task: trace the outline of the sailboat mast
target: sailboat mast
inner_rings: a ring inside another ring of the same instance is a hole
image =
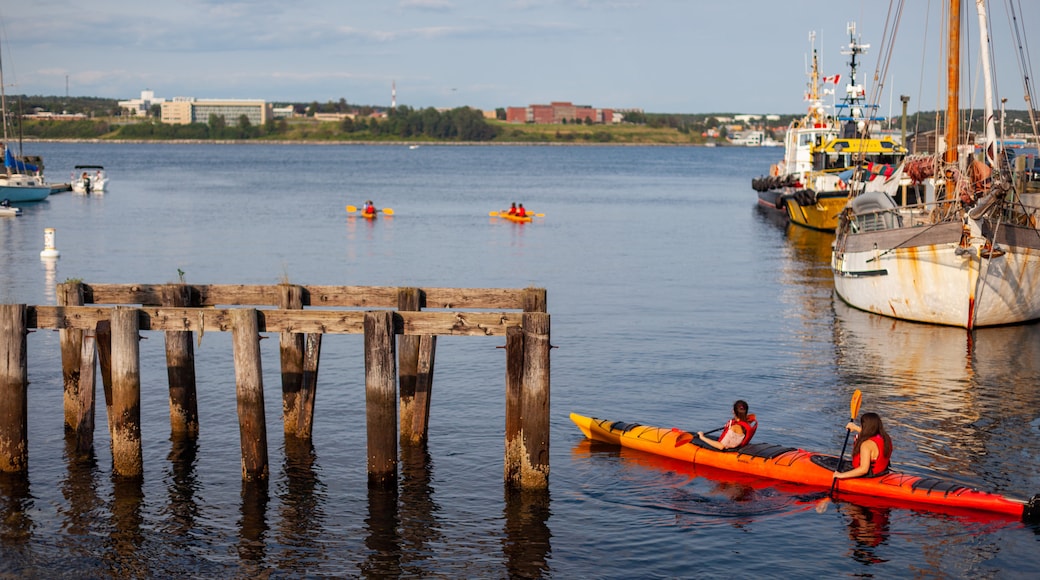
[[[950,165],[955,164],[958,158],[959,110],[960,39],[959,35],[960,15],[960,0],[950,0],[949,4],[948,27],[948,48],[947,69],[948,73],[947,86],[947,113],[945,142],[946,140],[945,162]],[[947,196],[953,196],[954,185],[951,180],[947,180]]]
[[[7,116],[6,99],[2,69],[2,51],[0,51],[0,111],[3,117],[2,121],[3,127],[3,148],[7,147],[8,138],[7,127],[8,121]],[[5,150],[5,156],[6,154],[6,149]]]

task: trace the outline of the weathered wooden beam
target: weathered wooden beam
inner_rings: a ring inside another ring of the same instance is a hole
[[[430,405],[432,398],[432,392],[434,369],[435,350],[437,337],[433,335],[424,335],[419,337],[419,353],[415,394],[413,404],[415,412],[410,437],[412,444],[420,443],[425,444],[428,440]]]
[[[63,383],[64,423],[66,434],[72,434],[77,431],[79,375],[81,366],[80,359],[83,329],[75,328],[64,328],[59,331],[59,339],[61,350]],[[61,306],[82,306],[84,302],[84,291],[82,283],[70,282],[57,284],[57,303]]]
[[[402,443],[411,443],[416,410],[414,406],[418,368],[419,348],[419,336],[413,335],[402,335],[398,340],[398,353],[399,408],[400,434]],[[421,311],[421,293],[418,288],[400,288],[396,307],[400,311]]]
[[[383,489],[396,488],[398,453],[395,343],[393,334],[392,311],[380,311],[365,313],[364,326],[367,449],[368,453],[368,484],[370,488]]]
[[[82,460],[92,458],[94,453],[96,371],[97,365],[96,330],[85,330],[82,337],[81,364],[79,376],[76,441],[75,451],[77,458]]]
[[[522,436],[522,404],[524,361],[524,351],[523,330],[518,326],[509,328],[506,337],[505,410],[505,441],[504,478],[507,483],[519,482],[525,460],[525,453]]]
[[[269,473],[267,441],[262,374],[261,354],[259,346],[258,321],[257,311],[250,308],[233,310],[232,315],[233,352],[236,382],[236,394],[240,433],[242,478],[246,482],[268,479]]]
[[[112,313],[111,321],[112,409],[112,423],[111,427],[113,462],[113,473],[125,477],[140,477],[143,472],[143,460],[140,419],[141,387],[139,345],[139,319],[135,308],[115,308]]]
[[[193,332],[189,331],[166,331],[165,342],[169,395],[169,410],[172,437],[197,437],[199,430],[199,421],[197,403],[197,389],[194,356]],[[164,306],[173,308],[192,306],[192,293],[190,287],[183,284],[169,284],[162,287],[162,301]]]
[[[26,305],[0,305],[0,472],[15,473],[24,473],[28,471],[28,413],[27,328],[26,324],[27,310]]]
[[[309,442],[312,437],[318,374],[322,335],[315,333],[306,334],[305,351],[301,389],[299,395],[299,405],[298,422],[295,432],[295,438]],[[290,444],[288,439],[286,445]]]
[[[418,335],[504,336],[508,327],[522,325],[522,312],[439,312],[393,312],[393,330],[395,334]],[[287,332],[337,334],[362,334],[365,312],[348,310],[293,310],[267,309],[258,311],[258,332]],[[237,309],[146,307],[138,308],[140,330],[165,331],[190,331],[203,332],[231,330],[231,313]],[[28,306],[27,317],[29,328],[48,328],[52,329],[75,328],[84,329],[96,327],[97,322],[111,318],[112,307],[94,306],[65,307],[57,306]]]
[[[544,289],[450,288],[421,288],[427,308],[452,309],[524,309],[532,290],[544,293]],[[397,303],[399,287],[310,285],[304,287],[303,306],[342,307],[374,309],[394,308]],[[237,305],[276,306],[280,299],[280,285],[190,285],[199,306]],[[161,284],[83,284],[85,303],[162,305]]]
[[[301,333],[281,332],[279,342],[282,394],[283,422],[283,434],[295,436],[300,423],[299,412],[299,397],[303,381],[304,350],[305,334]],[[279,304],[280,309],[303,310],[303,287],[295,285],[283,284],[278,286],[280,291]]]
[[[550,341],[549,315],[544,313],[524,313],[523,333],[524,365],[521,402],[522,414],[522,437],[525,453],[519,477],[513,481],[516,486],[525,489],[547,489],[549,472],[549,447],[550,367],[549,363]]]

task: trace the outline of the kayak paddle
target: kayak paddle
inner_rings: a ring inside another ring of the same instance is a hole
[[[675,447],[678,447],[684,444],[691,443],[694,437],[693,433],[681,430],[677,428],[673,427],[671,431],[683,431],[677,438],[675,443]],[[720,427],[703,433],[706,435],[712,434],[722,430],[725,427]]]
[[[394,210],[391,208],[382,208],[381,210],[379,209],[375,210],[378,212],[381,212],[389,216],[394,214]],[[354,213],[358,211],[358,207],[351,205],[347,205],[345,210],[349,213]]]
[[[850,421],[854,421],[860,409],[862,398],[861,390],[856,389],[853,394],[850,403]],[[815,510],[819,513],[823,513],[826,510],[831,498],[834,494],[837,486],[838,479],[833,477],[831,488],[828,496],[822,500]],[[846,435],[841,452],[838,458],[838,463],[834,473],[840,472],[844,459],[844,453],[851,433],[851,429],[846,428]]]

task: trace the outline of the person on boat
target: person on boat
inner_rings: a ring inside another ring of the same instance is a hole
[[[858,433],[852,450],[852,469],[842,472],[835,472],[834,479],[845,479],[863,477],[875,477],[884,474],[888,469],[893,449],[891,438],[884,429],[880,416],[875,413],[869,412],[863,414],[860,420],[862,427],[857,425],[853,422],[847,423],[847,429]]]
[[[708,439],[702,431],[697,433],[699,439],[704,442],[719,450],[730,449],[744,446],[750,442],[758,426],[756,416],[748,413],[748,403],[742,400],[737,400],[733,405],[733,418],[726,423],[718,440]]]
[[[363,209],[363,213],[368,214],[372,214],[376,213],[376,208],[371,200],[367,200]]]
[[[508,215],[516,215],[517,213],[517,206],[516,202],[512,202],[510,209],[508,211]]]
[[[522,203],[517,207],[516,211],[516,215],[519,217],[526,217],[527,213]]]

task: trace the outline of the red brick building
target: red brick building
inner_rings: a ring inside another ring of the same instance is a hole
[[[549,105],[535,104],[524,107],[508,107],[506,111],[506,121],[512,123],[557,124],[579,122],[585,122],[587,118],[593,123],[609,124],[614,122],[614,109],[595,109],[591,107],[575,105],[569,102],[553,102]]]

